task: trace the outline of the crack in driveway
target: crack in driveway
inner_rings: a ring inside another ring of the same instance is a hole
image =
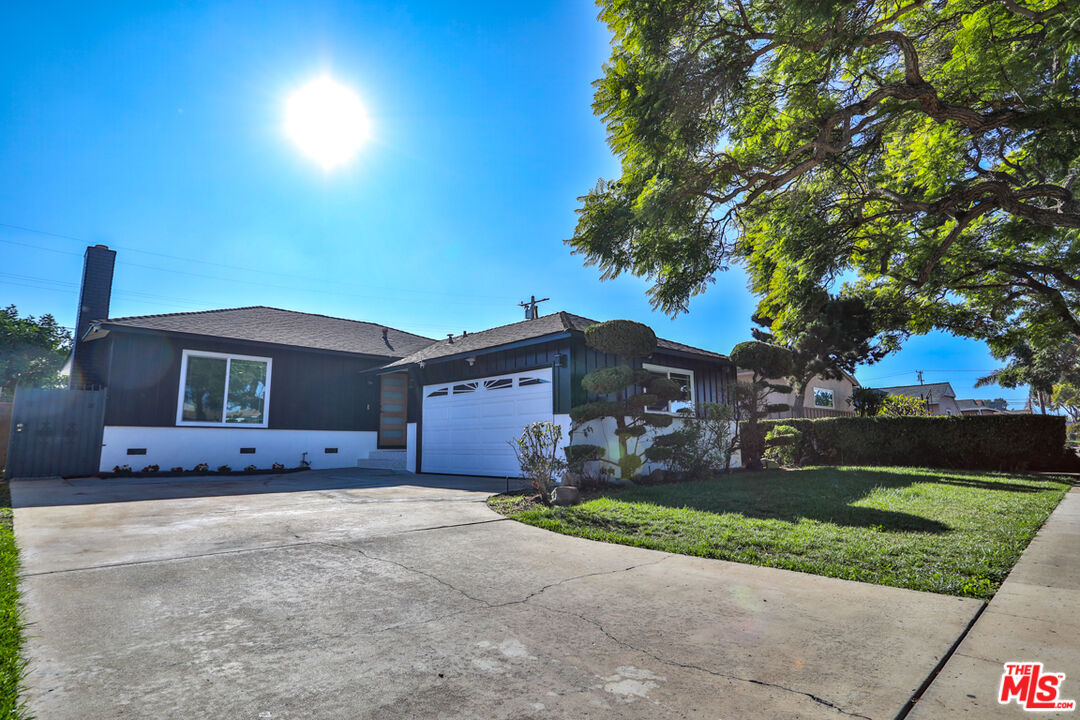
[[[392,559],[374,555],[359,548],[329,543],[319,543],[339,549],[354,552],[368,559],[393,565],[406,571],[426,577],[458,593],[479,606],[434,616],[423,620],[394,624],[366,634],[376,634],[430,623],[479,610],[496,609],[519,605],[528,605],[556,615],[571,615],[595,627],[611,641],[625,648],[642,654],[664,665],[701,672],[716,677],[770,688],[805,697],[820,705],[834,710],[843,715],[868,720],[873,720],[868,716],[849,711],[830,701],[814,694],[767,681],[729,674],[698,665],[665,658],[649,650],[635,645],[614,635],[599,621],[582,614],[537,603],[533,600],[551,588],[586,578],[607,575],[622,574],[642,567],[659,564],[673,556],[666,555],[654,561],[639,563],[626,567],[571,576],[543,586],[520,599],[499,603],[493,603],[480,599],[434,574]]]

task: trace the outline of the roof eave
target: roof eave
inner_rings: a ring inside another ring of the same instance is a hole
[[[537,337],[469,351],[464,351],[450,355],[443,355],[432,358],[422,358],[418,360],[389,367],[385,366],[370,369],[364,372],[371,372],[377,374],[386,374],[401,371],[408,368],[417,366],[421,363],[428,364],[446,362],[474,356],[489,354],[561,339],[566,339],[572,336],[572,331],[564,331],[555,333],[543,335]]]
[[[324,353],[384,361],[394,361],[406,356],[399,354],[377,354],[325,348],[321,348],[285,343],[276,343],[264,341],[205,334],[193,333],[155,328],[148,328],[103,322],[99,323],[102,337],[110,332],[129,332],[134,334],[155,335],[165,335],[196,339],[207,339],[219,341],[268,346],[317,353]]]

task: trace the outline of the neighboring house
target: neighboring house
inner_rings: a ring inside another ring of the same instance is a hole
[[[775,419],[797,417],[813,418],[828,417],[851,416],[856,413],[849,401],[854,389],[860,387],[858,381],[847,372],[841,371],[842,376],[838,379],[830,379],[814,376],[807,385],[802,409],[794,407],[797,397],[794,392],[784,394],[773,392],[768,395],[768,402],[791,405],[791,410],[778,413],[773,413],[768,416]],[[751,370],[740,369],[738,376],[739,382],[751,382],[753,375]],[[770,381],[778,384],[791,384],[787,379]]]
[[[253,307],[108,319],[114,251],[99,245],[88,249],[72,368],[72,387],[104,387],[107,391],[100,470],[109,471],[118,465],[192,468],[196,464],[269,467],[276,461],[293,468],[305,460],[316,469],[362,465],[405,468],[420,472],[509,476],[521,474],[510,443],[528,422],[550,419],[569,429],[569,408],[587,400],[579,382],[586,373],[620,361],[585,346],[584,330],[595,321],[565,311],[438,341],[378,324],[263,307]],[[674,413],[680,405],[729,402],[736,371],[729,359],[721,354],[662,339],[653,355],[634,364],[682,382],[685,400],[654,411]]]
[[[988,401],[981,399],[957,399],[956,401],[961,413],[966,416],[971,415],[1001,414],[1007,412],[987,405]]]
[[[961,415],[961,409],[957,402],[955,392],[948,382],[900,386],[882,387],[877,389],[889,395],[902,395],[926,400],[928,409],[931,415]]]

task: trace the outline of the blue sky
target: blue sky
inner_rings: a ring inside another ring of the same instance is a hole
[[[619,170],[591,108],[592,84],[608,54],[609,34],[587,2],[505,3],[313,2],[122,3],[20,3],[7,8],[0,38],[0,301],[32,314],[53,313],[63,325],[73,325],[83,249],[87,243],[104,243],[118,250],[112,315],[136,315],[261,304],[379,322],[434,337],[516,321],[529,294],[553,298],[542,310],[564,309],[599,319],[626,317],[649,323],[663,336],[723,352],[748,337],[753,303],[740,270],[726,272],[675,321],[649,310],[646,281],[628,277],[605,283],[561,242],[573,233],[578,196]],[[281,117],[288,94],[324,72],[358,92],[371,117],[373,140],[349,166],[328,173],[297,151],[284,134]],[[981,344],[938,334],[912,339],[900,353],[856,374],[865,385],[912,383],[919,368],[927,381],[950,380],[960,397],[1005,397],[1022,404],[1025,391],[973,387],[975,378],[998,366]]]

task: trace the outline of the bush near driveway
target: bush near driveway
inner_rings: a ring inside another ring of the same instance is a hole
[[[21,655],[23,643],[23,632],[24,626],[18,604],[18,581],[19,559],[12,526],[12,516],[9,485],[4,481],[0,486],[0,718],[18,720],[29,717],[24,704],[19,701],[19,692],[26,665]]]
[[[1058,416],[1028,415],[986,415],[966,417],[853,417],[762,421],[760,425],[763,434],[778,425],[790,425],[802,433],[797,445],[792,446],[794,458],[806,465],[912,466],[1001,471],[1054,470],[1063,469],[1065,446],[1065,418]]]
[[[532,504],[524,497],[498,496],[489,501],[493,509],[522,522],[569,535],[689,555],[708,557],[944,594],[989,599],[1070,486],[1064,477],[975,473],[908,468],[853,468],[847,467],[739,473],[712,480],[610,491],[575,507],[549,508]]]

